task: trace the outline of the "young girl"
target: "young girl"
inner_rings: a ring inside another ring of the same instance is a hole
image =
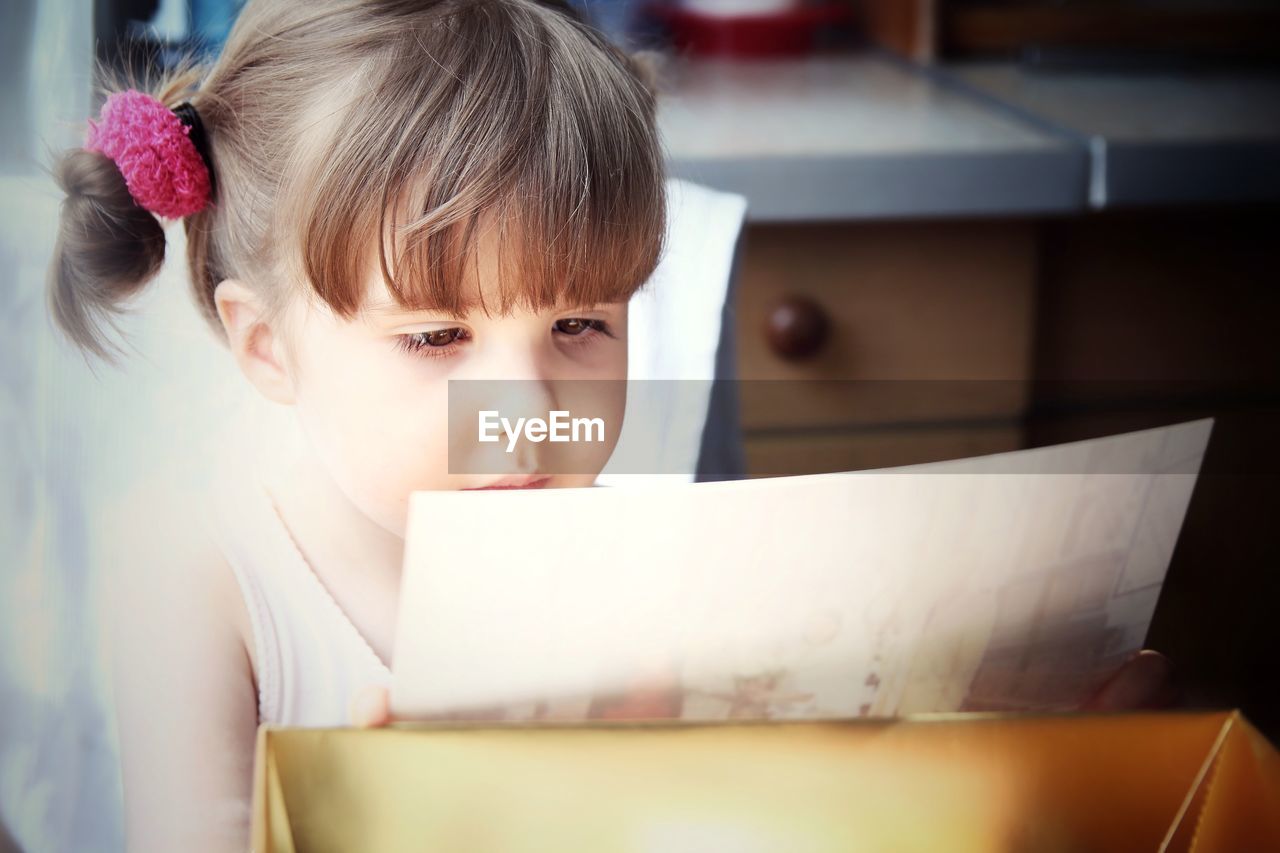
[[[296,462],[271,472],[223,459],[209,502],[146,507],[146,550],[113,567],[115,684],[129,850],[245,849],[256,725],[344,725],[355,693],[388,680],[408,494],[417,489],[585,487],[595,476],[548,474],[534,452],[514,456],[507,475],[448,474],[445,411],[448,379],[626,379],[627,301],[658,264],[665,228],[664,167],[654,123],[654,95],[642,68],[554,0],[249,0],[216,63],[175,74],[152,91],[113,94],[89,130],[85,148],[66,153],[55,172],[67,195],[50,280],[50,310],[69,336],[88,351],[110,357],[100,322],[160,270],[166,242],[159,218],[184,218],[193,296],[250,384],[268,400],[292,408],[307,442]]]

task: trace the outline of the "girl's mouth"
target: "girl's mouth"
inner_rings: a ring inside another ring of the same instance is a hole
[[[528,476],[503,478],[483,487],[473,487],[462,490],[502,490],[525,489],[537,489],[545,487],[551,479],[549,475],[532,475]]]

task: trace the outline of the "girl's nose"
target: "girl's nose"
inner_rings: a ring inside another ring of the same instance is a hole
[[[510,455],[514,457],[511,461],[511,473],[517,475],[530,475],[544,473],[551,473],[547,470],[549,466],[543,458],[544,443],[523,440],[515,442],[515,448]]]
[[[462,414],[460,431],[452,432],[450,452],[457,461],[464,455],[469,459],[467,473],[512,476],[551,473],[550,449],[546,441],[528,440],[522,426],[535,418],[545,420],[558,405],[555,383],[544,367],[534,347],[509,340],[495,343],[473,362],[467,376],[451,378],[449,395],[452,423],[456,415]],[[486,423],[500,425],[488,431],[492,437],[483,444],[476,445],[478,417],[485,413]]]
[[[537,339],[528,341],[514,334],[507,339],[490,340],[472,376],[483,378],[490,387],[496,408],[514,421],[516,417],[546,417],[558,404],[555,379],[547,365]]]

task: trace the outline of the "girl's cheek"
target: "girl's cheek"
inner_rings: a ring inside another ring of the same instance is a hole
[[[335,473],[342,489],[355,506],[382,528],[404,536],[409,496],[415,490],[436,490],[450,488],[447,453],[447,438],[442,427],[438,429],[431,419],[424,420],[417,407],[410,405],[399,416],[388,421],[357,419],[349,424],[336,449]]]
[[[374,362],[358,370],[353,357],[344,368],[335,367],[328,375],[335,381],[321,385],[313,384],[299,408],[308,433],[336,477],[356,502],[382,505],[382,516],[387,508],[407,498],[409,490],[443,487],[443,479],[447,474],[447,382],[439,380],[428,381],[398,369],[398,365]]]
[[[448,411],[447,382],[438,381],[380,388],[368,411],[361,416],[357,428],[377,469],[398,488],[404,483],[421,483],[421,488],[439,487],[448,470]]]

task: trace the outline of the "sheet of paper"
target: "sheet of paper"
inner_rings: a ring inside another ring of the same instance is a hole
[[[391,699],[394,713],[525,720],[649,716],[707,719],[846,717],[968,710],[1055,710],[1077,706],[1145,637],[1213,425],[1205,420],[1072,444],[898,469],[688,485],[509,492],[416,492],[411,499]]]

